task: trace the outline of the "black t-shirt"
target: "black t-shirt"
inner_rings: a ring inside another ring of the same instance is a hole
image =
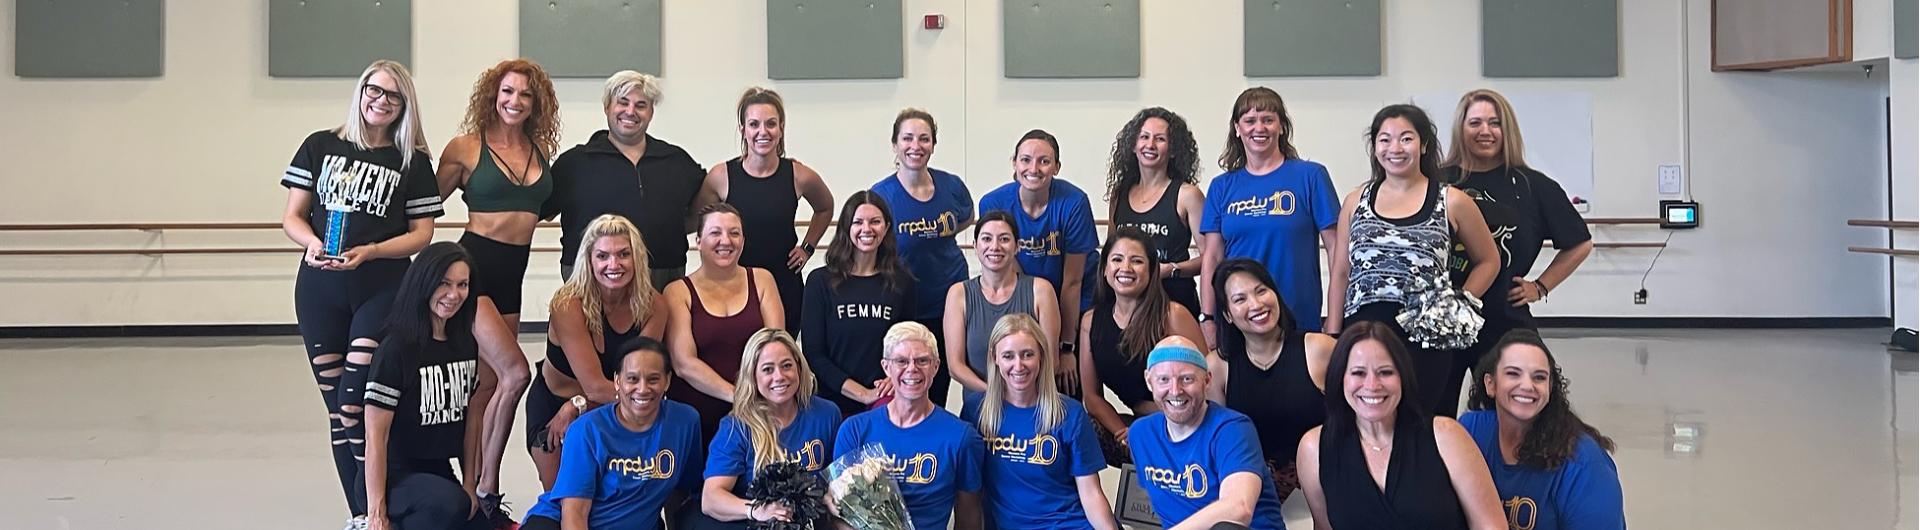
[[[644,153],[637,164],[629,160],[610,140],[608,130],[594,133],[589,141],[563,152],[552,166],[555,188],[541,216],[559,215],[562,231],[560,264],[573,265],[582,236],[593,219],[605,213],[624,216],[642,232],[651,268],[684,268],[688,249],[686,219],[705,176],[705,170],[683,149],[649,135]]]
[[[463,347],[444,341],[429,341],[419,346],[406,345],[406,340],[390,340],[380,345],[376,353],[364,394],[366,405],[390,410],[395,414],[388,435],[387,460],[390,468],[401,468],[410,460],[441,460],[462,456],[469,398],[477,387],[477,349],[469,339]]]
[[[1486,221],[1501,258],[1501,271],[1483,298],[1488,318],[1505,318],[1521,327],[1536,327],[1528,307],[1513,307],[1505,301],[1514,277],[1529,278],[1544,241],[1552,240],[1556,249],[1563,249],[1591,240],[1591,235],[1584,219],[1574,207],[1563,188],[1554,180],[1531,168],[1502,166],[1486,171],[1468,173],[1464,180],[1455,178],[1460,168],[1443,168],[1443,177],[1474,199]],[[1449,268],[1456,286],[1464,282],[1468,271],[1466,252],[1463,244],[1455,242]],[[1504,312],[1491,311],[1496,308],[1505,308]]]
[[[813,270],[805,281],[802,317],[803,350],[816,377],[820,395],[834,401],[846,410],[863,410],[864,406],[840,393],[844,382],[850,378],[865,387],[885,376],[880,362],[884,335],[893,324],[908,320],[914,307],[913,290],[904,280],[889,291],[883,276],[850,277],[842,281],[837,290],[830,287],[832,274],[824,267]]]
[[[402,152],[393,146],[363,150],[327,129],[310,134],[295,154],[281,181],[282,186],[312,191],[318,196],[309,209],[309,222],[316,236],[326,239],[331,230],[329,208],[347,211],[340,250],[381,241],[405,234],[411,219],[439,217],[444,213],[430,157],[424,152],[415,150],[405,155],[412,158],[406,170],[402,170]]]

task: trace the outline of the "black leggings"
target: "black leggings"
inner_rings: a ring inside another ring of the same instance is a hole
[[[1483,355],[1489,352],[1506,333],[1517,328],[1511,321],[1488,319],[1481,331],[1474,345],[1462,350],[1453,351],[1453,358],[1447,374],[1441,397],[1440,408],[1435,411],[1436,415],[1455,417],[1460,408],[1461,392],[1468,385],[1476,385],[1480,382],[1472,376],[1473,369]]]
[[[531,246],[505,243],[467,231],[459,240],[459,244],[466,249],[473,259],[471,277],[472,294],[475,298],[483,296],[491,298],[498,311],[503,315],[517,315],[522,312],[523,286]]]
[[[542,448],[546,445],[545,441],[548,433],[548,425],[568,400],[553,394],[546,384],[543,372],[544,361],[538,361],[533,368],[534,378],[529,387],[524,403],[524,410],[526,438],[526,445],[529,449]],[[559,447],[546,448],[546,452],[559,454]]]
[[[1405,396],[1401,399],[1413,399],[1426,410],[1434,414],[1441,414],[1443,407],[1450,411],[1454,403],[1448,403],[1443,397],[1446,388],[1445,379],[1454,362],[1454,351],[1422,348],[1416,344],[1407,341],[1407,333],[1395,318],[1403,306],[1397,303],[1378,302],[1363,305],[1345,320],[1345,326],[1360,321],[1375,321],[1389,326],[1397,335],[1412,358],[1414,366],[1411,371],[1402,368],[1401,374],[1411,373],[1418,395]],[[1456,397],[1460,385],[1456,382],[1454,388]]]
[[[446,460],[411,460],[404,466],[389,471],[385,498],[387,518],[399,530],[445,529],[450,530],[486,530],[489,526],[487,518],[483,515],[467,516],[472,509],[468,496]],[[357,482],[360,494],[364,497],[364,473]]]
[[[362,392],[371,363],[347,362],[348,354],[364,354],[370,358],[374,350],[372,346],[351,346],[352,341],[361,339],[376,340],[382,329],[399,282],[409,264],[408,259],[377,259],[363,264],[351,271],[327,271],[301,265],[297,275],[294,297],[297,323],[314,375],[330,419],[330,443],[337,476],[351,512],[356,515],[365,514],[364,499],[356,494],[357,461],[363,453]]]

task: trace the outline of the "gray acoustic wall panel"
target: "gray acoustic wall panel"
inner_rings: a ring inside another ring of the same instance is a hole
[[[417,71],[411,60],[412,44],[412,0],[269,0],[268,70],[271,77],[357,77],[373,60],[392,59]]]
[[[159,77],[164,73],[164,0],[14,0],[15,46],[15,75],[24,78],[104,78]]]
[[[1894,0],[1894,55],[1898,58],[1913,58],[1920,57],[1920,26],[1920,4],[1920,0]]]
[[[1002,0],[1004,67],[1007,78],[1138,78],[1141,71],[1141,21],[1139,0]]]
[[[767,76],[772,79],[891,79],[904,77],[904,24],[902,0],[767,0]]]
[[[658,0],[520,0],[520,54],[539,63],[551,77],[604,78],[620,70],[634,70],[658,75],[662,74],[662,2]]]
[[[1482,0],[1482,69],[1485,77],[1614,77],[1619,75],[1619,6],[1617,0]]]
[[[1339,76],[1376,76],[1382,74],[1382,9],[1380,0],[1245,0],[1244,5],[1244,53],[1243,74],[1249,77]]]

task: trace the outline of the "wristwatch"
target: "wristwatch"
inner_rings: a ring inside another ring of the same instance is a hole
[[[1077,345],[1072,342],[1062,342],[1060,345],[1059,353],[1064,354],[1077,354]]]
[[[813,255],[816,251],[816,247],[813,243],[801,244],[801,249],[809,255]]]
[[[570,398],[569,403],[576,408],[577,412],[584,412],[589,402],[583,395],[577,395]]]
[[[1196,316],[1199,323],[1206,323],[1214,320],[1213,314],[1203,312]]]

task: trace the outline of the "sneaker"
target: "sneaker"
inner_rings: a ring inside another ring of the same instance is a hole
[[[365,516],[352,516],[347,522],[343,530],[365,530],[369,527]]]
[[[505,501],[504,494],[496,494],[480,497],[482,517],[486,517],[490,527],[496,530],[517,530],[520,526],[512,517],[509,504]]]

